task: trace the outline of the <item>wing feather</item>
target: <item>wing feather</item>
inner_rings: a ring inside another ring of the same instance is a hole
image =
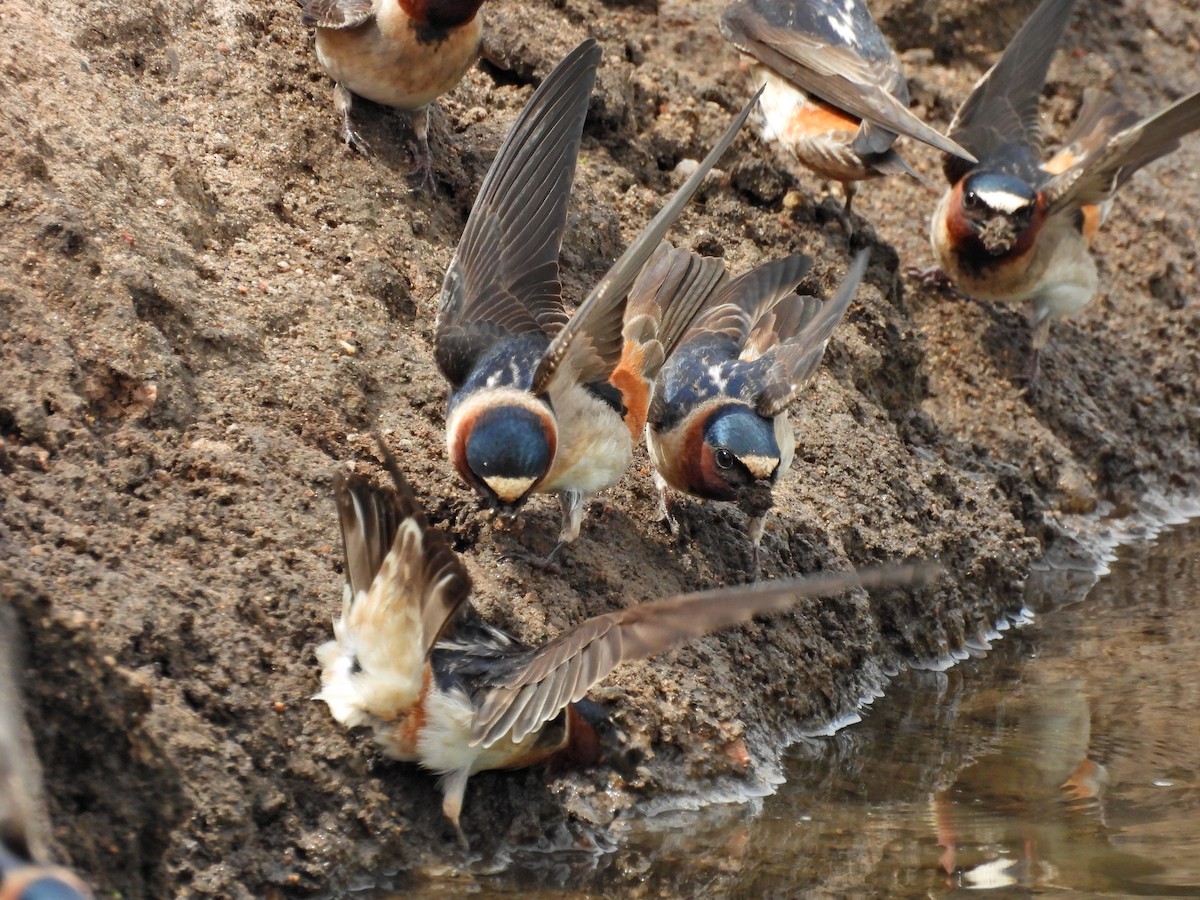
[[[1116,134],[1098,150],[1087,155],[1078,163],[1050,179],[1044,187],[1049,213],[1105,201],[1141,167],[1178,148],[1180,138],[1200,128],[1200,91],[1181,99],[1160,112],[1144,119]]]
[[[472,746],[490,746],[511,732],[516,740],[534,731],[572,702],[581,699],[592,686],[607,675],[617,664],[659,654],[701,636],[748,621],[752,617],[784,611],[801,599],[833,595],[855,588],[889,588],[918,586],[932,580],[941,569],[933,563],[912,563],[705,591],[636,606],[591,618],[527,655],[527,659],[482,696],[474,724]]]
[[[546,352],[535,375],[532,389],[535,394],[557,391],[560,385],[593,381],[607,381],[619,362],[623,348],[622,334],[627,296],[645,263],[655,251],[666,233],[736,136],[757,102],[761,89],[744,107],[709,153],[640,234],[593,288],[570,321],[557,335]]]
[[[983,161],[1009,145],[1025,146],[1039,157],[1042,144],[1038,113],[1039,102],[1050,64],[1072,12],[1076,0],[1044,0],[1014,36],[998,61],[982,76],[956,114],[949,129],[949,136]],[[951,185],[956,183],[970,170],[960,160],[947,156],[944,161],[945,174]]]
[[[928,144],[942,151],[975,161],[969,152],[919,119],[908,108],[909,94],[901,63],[874,22],[864,3],[839,4],[840,9],[830,9],[828,4],[797,0],[789,3],[743,0],[728,7],[721,17],[721,30],[727,39],[805,92],[863,120],[865,126],[856,138],[855,149],[862,154],[885,154],[899,133]],[[831,19],[849,14],[854,42],[847,39],[843,29],[829,26]]]
[[[559,280],[558,259],[584,123],[601,52],[594,38],[581,43],[557,65],[533,94],[507,135],[480,189],[461,240],[444,278],[436,325],[437,361],[445,376],[457,387],[473,360],[466,357],[481,343],[473,337],[477,322],[492,330],[498,324],[514,335],[538,330],[550,335],[556,334],[566,322]]]
[[[365,23],[374,17],[374,10],[371,0],[301,0],[301,20],[303,25],[334,29],[343,29],[356,27]]]

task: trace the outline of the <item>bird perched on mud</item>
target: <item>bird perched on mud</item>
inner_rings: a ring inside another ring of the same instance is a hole
[[[353,126],[351,112],[354,95],[407,112],[417,141],[416,170],[428,179],[431,165],[428,141],[428,107],[436,98],[454,88],[477,57],[482,34],[482,19],[478,12],[483,0],[301,0],[303,24],[316,27],[316,50],[319,63],[335,82],[334,101],[343,118],[343,138],[352,149],[369,155],[369,147]]]
[[[942,271],[965,293],[982,300],[1031,301],[1033,333],[1028,382],[1036,382],[1040,352],[1047,342],[1051,320],[1074,313],[1086,305],[1098,290],[1099,278],[1089,247],[1110,207],[1113,195],[1139,168],[1178,148],[1180,138],[1200,127],[1200,92],[1193,93],[1143,120],[1114,97],[1086,91],[1080,114],[1061,151],[1042,164],[1042,138],[1038,122],[1038,104],[1052,57],[1073,10],[1074,0],[1044,0],[1009,44],[997,63],[982,77],[955,116],[949,133],[980,159],[974,167],[947,156],[943,167],[950,186],[936,209],[931,224],[931,243]]]
[[[45,849],[35,826],[34,797],[41,792],[32,786],[38,783],[37,764],[27,734],[16,685],[12,638],[16,628],[11,610],[0,609],[0,900],[92,900],[93,894],[71,871],[48,863],[45,858]]]
[[[772,488],[793,461],[795,442],[786,408],[817,370],[834,327],[840,322],[865,272],[869,255],[864,251],[857,256],[834,299],[825,302],[793,293],[812,260],[798,254],[760,266],[729,282],[723,276],[710,290],[703,307],[660,372],[649,415],[647,442],[661,495],[663,516],[675,528],[668,491],[669,487],[702,499],[734,502],[750,518],[748,531],[752,544],[754,578],[759,573],[759,551],[766,515],[773,503]],[[673,261],[685,265],[690,254],[676,250]]]
[[[534,492],[558,492],[564,513],[558,549],[578,536],[585,497],[617,482],[633,457],[628,417],[643,417],[650,393],[643,364],[650,348],[626,348],[623,333],[628,290],[666,232],[751,112],[748,104],[707,157],[590,292],[573,317],[567,315],[561,295],[558,260],[583,124],[601,52],[591,39],[570,52],[534,93],[503,143],[482,186],[444,280],[435,328],[436,362],[452,387],[447,414],[448,454],[460,476],[498,510],[511,514]],[[630,336],[648,340],[644,329],[636,328]]]
[[[751,67],[755,83],[765,88],[761,101],[760,137],[767,142],[775,141],[818,175],[841,183],[845,196],[844,216],[848,219],[859,181],[889,174],[916,174],[891,146],[901,134],[973,162],[969,152],[920,120],[908,109],[909,95],[900,61],[880,32],[863,0],[738,0],[723,11],[720,28],[727,39],[755,61]]]
[[[922,584],[936,572],[930,565],[896,566],[678,596],[593,617],[537,648],[527,647],[481,619],[468,601],[471,580],[443,534],[430,526],[414,494],[380,442],[395,490],[376,489],[361,477],[337,477],[335,491],[344,546],[346,582],[341,616],[334,626],[336,639],[317,649],[323,687],[317,695],[343,725],[368,727],[385,755],[416,763],[440,775],[444,813],[466,844],[460,821],[467,780],[479,771],[530,766],[553,757],[580,764],[597,764],[602,753],[594,712],[579,705],[588,690],[622,662],[650,657],[695,638],[790,606],[800,599],[836,594],[855,587],[892,587]]]

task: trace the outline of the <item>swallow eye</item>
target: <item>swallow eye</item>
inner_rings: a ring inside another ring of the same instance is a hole
[[[734,461],[734,455],[728,449],[722,448],[718,448],[715,452],[715,460],[718,467],[722,469],[729,469],[733,467]]]
[[[977,210],[982,207],[982,202],[978,195],[975,191],[968,191],[963,194],[962,204],[964,208],[968,210]]]

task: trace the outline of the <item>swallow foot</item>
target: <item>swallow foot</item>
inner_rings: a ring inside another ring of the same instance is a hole
[[[905,274],[922,287],[931,290],[936,290],[946,293],[954,292],[955,287],[954,283],[946,272],[939,266],[934,265],[924,268],[919,268],[914,266],[906,267]]]
[[[523,548],[515,548],[505,553],[500,557],[503,562],[520,562],[536,570],[557,576],[562,574],[562,567],[556,562],[556,558],[567,542],[559,541],[548,555],[542,556]]]
[[[431,190],[434,184],[432,157],[429,141],[429,106],[409,113],[409,121],[416,140],[410,146],[410,151],[414,161],[414,166],[407,174],[408,179],[414,183],[414,190]]]
[[[365,158],[369,158],[374,154],[369,144],[352,125],[348,116],[343,123],[342,137],[344,142],[350,150],[360,155]]]
[[[353,95],[350,90],[338,82],[334,89],[334,105],[342,117],[342,138],[345,144],[353,151],[365,157],[372,157],[372,151],[369,145],[354,126],[351,115],[353,104]]]
[[[414,191],[433,191],[435,184],[432,156],[429,150],[428,144],[412,143],[409,148],[414,160],[414,165],[405,175],[412,185]]]

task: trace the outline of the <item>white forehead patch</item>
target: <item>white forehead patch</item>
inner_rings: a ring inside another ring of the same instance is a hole
[[[1030,205],[1031,200],[1027,197],[1004,190],[975,191],[976,196],[990,209],[1009,214],[1014,213]]]

